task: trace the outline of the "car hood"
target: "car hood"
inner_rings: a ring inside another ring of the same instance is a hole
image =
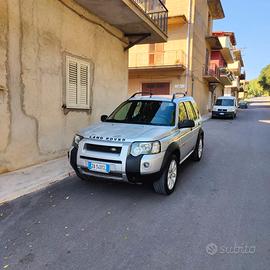
[[[147,125],[128,124],[120,123],[111,123],[101,122],[103,123],[98,123],[90,126],[80,131],[80,133],[83,137],[107,141],[131,142],[136,141],[152,141],[161,139],[175,132],[176,128],[174,127],[170,127]]]

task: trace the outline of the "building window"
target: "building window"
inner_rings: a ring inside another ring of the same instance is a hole
[[[66,56],[66,107],[72,109],[90,109],[90,63],[70,56]]]
[[[163,65],[164,63],[164,43],[158,43],[154,44],[149,44],[149,65]]]

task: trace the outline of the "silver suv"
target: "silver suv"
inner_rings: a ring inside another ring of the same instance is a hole
[[[204,142],[204,133],[202,127],[201,117],[196,104],[192,97],[187,97],[182,94],[175,94],[172,96],[158,96],[150,94],[137,93],[119,106],[110,116],[102,115],[100,123],[94,124],[84,129],[74,137],[73,143],[69,153],[69,160],[77,175],[83,180],[87,180],[93,177],[103,178],[124,181],[132,183],[139,183],[147,181],[153,182],[154,189],[157,193],[166,194],[170,194],[174,191],[176,182],[178,177],[179,165],[183,162],[190,156],[196,161],[200,161],[202,157]]]

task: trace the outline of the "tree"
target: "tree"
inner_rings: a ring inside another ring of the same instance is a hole
[[[262,69],[262,70],[258,79],[258,82],[263,89],[269,92],[270,92],[270,65],[269,65]]]
[[[248,85],[248,95],[249,97],[253,97],[256,96],[254,97],[262,96],[264,94],[264,90],[257,79],[253,80],[251,80]]]

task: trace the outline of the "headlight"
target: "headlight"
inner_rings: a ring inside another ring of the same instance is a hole
[[[161,150],[161,146],[159,141],[154,141],[156,142],[134,142],[131,146],[131,152],[130,150],[131,155],[135,156],[135,157],[140,155],[155,154],[159,153]]]
[[[79,143],[83,138],[84,137],[76,134],[74,137],[72,145],[77,148],[79,144]]]

